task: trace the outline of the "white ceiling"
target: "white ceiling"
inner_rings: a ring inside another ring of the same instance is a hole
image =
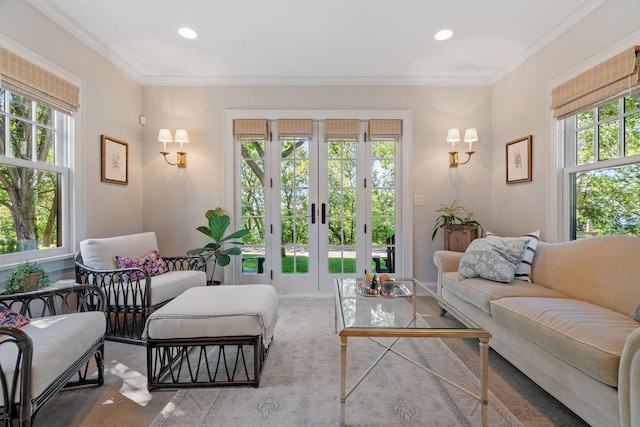
[[[484,85],[493,83],[607,0],[266,0],[119,0],[99,1],[77,0],[27,0],[33,5],[142,84],[193,85],[287,84],[422,85]],[[200,36],[194,40],[183,39],[176,32],[182,26],[192,27]],[[433,35],[442,28],[454,30],[453,38],[443,42],[434,41]]]

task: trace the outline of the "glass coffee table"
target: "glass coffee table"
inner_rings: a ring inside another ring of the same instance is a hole
[[[335,312],[336,330],[341,338],[341,425],[345,425],[345,406],[346,400],[385,355],[390,352],[463,391],[481,402],[483,427],[487,425],[488,405],[488,343],[491,336],[489,332],[477,326],[471,321],[454,310],[436,296],[434,290],[415,279],[396,279],[394,291],[389,295],[371,295],[361,281],[351,278],[337,278],[335,282]],[[393,348],[399,338],[477,338],[480,343],[480,390],[467,390]],[[347,346],[349,337],[364,337],[373,340],[383,348],[383,352],[347,391],[346,373],[347,369]],[[427,298],[436,298],[439,307],[449,312],[460,321],[462,326],[450,327],[431,327],[422,319],[416,316],[416,298],[418,292],[424,293]],[[378,338],[395,337],[390,344],[381,342]]]

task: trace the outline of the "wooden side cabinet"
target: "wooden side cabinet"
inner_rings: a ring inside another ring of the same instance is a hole
[[[444,230],[444,246],[445,250],[460,252],[465,252],[470,243],[475,239],[479,237],[479,231],[478,226],[472,225],[447,225]]]

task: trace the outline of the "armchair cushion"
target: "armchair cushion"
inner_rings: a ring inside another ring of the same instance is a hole
[[[103,270],[118,268],[116,261],[116,256],[121,257],[138,258],[154,249],[158,249],[155,232],[145,232],[142,233],[104,238],[87,239],[80,242],[80,250],[82,254],[83,262],[87,267]]]
[[[38,396],[44,392],[69,366],[71,362],[80,359],[93,344],[104,336],[106,326],[104,313],[100,311],[95,311],[51,316],[33,319],[31,323],[21,328],[31,339],[33,343],[32,376],[31,396]],[[13,378],[18,348],[14,347],[4,348],[0,355],[0,362],[7,378]],[[2,403],[2,393],[0,393],[0,407]]]

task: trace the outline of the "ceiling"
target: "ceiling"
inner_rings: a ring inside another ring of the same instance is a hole
[[[27,0],[33,5],[140,83],[147,85],[309,85],[327,84],[344,85],[486,85],[495,82],[607,0],[281,0],[120,0],[98,1],[76,0]],[[199,33],[196,40],[183,39],[176,31],[185,25]],[[452,29],[454,36],[446,41],[436,41],[433,34],[444,28]]]

